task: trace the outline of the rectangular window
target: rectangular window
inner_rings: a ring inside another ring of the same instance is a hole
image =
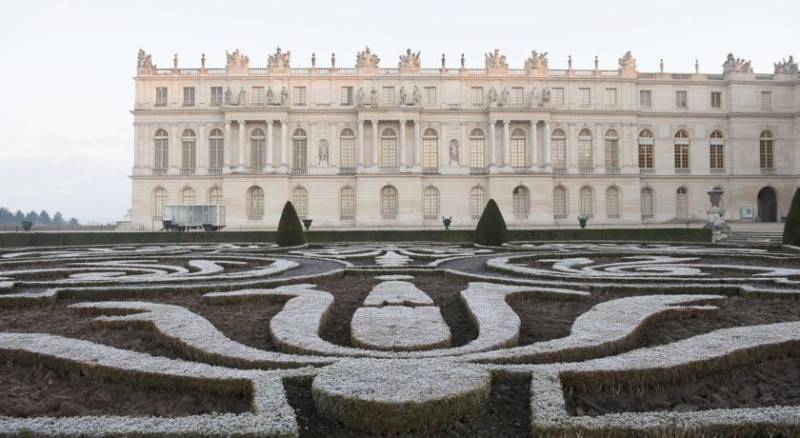
[[[252,87],[252,105],[265,105],[265,91],[264,87],[258,86],[260,87]]]
[[[591,89],[589,88],[579,88],[579,99],[578,101],[579,105],[583,106],[587,106],[591,105]]]
[[[293,87],[293,104],[300,106],[306,106],[306,87]]]
[[[471,87],[471,99],[472,105],[480,106],[484,104],[484,98],[483,87]]]
[[[156,90],[156,101],[155,105],[158,106],[165,106],[167,105],[168,97],[168,89],[165,87],[157,87]]]
[[[222,87],[210,87],[210,104],[216,106],[221,105],[223,100],[223,94]]]
[[[764,110],[771,110],[772,108],[772,93],[769,91],[761,91],[760,96],[760,101],[761,109]]]
[[[680,90],[682,91],[676,91],[676,107],[681,108],[688,108],[688,102],[687,91],[686,91]]]
[[[607,88],[606,91],[606,106],[612,107],[616,107],[617,105],[617,89],[615,88]]]
[[[383,104],[386,105],[394,105],[395,103],[395,91],[394,87],[389,86],[387,87],[383,87]]]
[[[640,90],[640,107],[644,108],[648,108],[652,107],[652,91],[650,90]]]
[[[183,90],[183,106],[194,106],[195,104],[195,88],[193,87],[184,87]]]
[[[719,170],[724,169],[724,146],[719,144],[710,144],[710,168],[713,170]]]
[[[437,92],[436,87],[426,87],[424,88],[425,92],[425,103],[430,105],[434,105],[437,104]]]
[[[524,87],[512,87],[511,92],[511,105],[516,106],[522,106],[524,103]]]
[[[711,92],[710,99],[711,97],[711,107],[714,108],[721,108],[722,104],[722,92]]]
[[[343,106],[353,106],[353,86],[347,86],[345,87],[341,87],[340,92],[340,104]]]
[[[689,169],[689,148],[688,144],[674,144],[674,165],[676,170],[684,171]]]
[[[563,106],[565,103],[565,92],[564,88],[553,88],[552,91],[552,101],[554,105],[559,106]]]

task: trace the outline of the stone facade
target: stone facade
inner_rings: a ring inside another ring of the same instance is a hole
[[[314,55],[311,68],[291,68],[291,52],[278,49],[267,58],[267,68],[250,67],[250,58],[238,51],[227,53],[226,68],[199,68],[181,68],[176,54],[171,68],[157,68],[145,51],[140,51],[136,78],[132,222],[139,229],[160,228],[161,206],[171,203],[224,203],[228,227],[238,229],[275,229],[284,201],[293,199],[300,215],[313,219],[315,228],[441,227],[441,216],[452,217],[454,227],[474,226],[485,202],[494,197],[511,227],[575,224],[577,215],[588,214],[592,224],[632,224],[703,220],[710,205],[706,191],[719,184],[725,191],[722,205],[730,219],[748,219],[747,208],[763,220],[778,220],[787,210],[798,181],[800,134],[800,78],[793,58],[776,63],[774,74],[754,74],[749,62],[729,55],[720,74],[663,72],[639,73],[633,55],[625,53],[614,70],[580,69],[550,70],[547,54],[534,51],[520,69],[510,68],[505,56],[496,50],[485,54],[485,68],[465,68],[463,55],[457,68],[448,67],[443,56],[441,68],[421,68],[419,53],[408,49],[395,68],[380,68],[381,58],[368,48],[356,55],[356,68],[338,67],[332,54],[329,67],[320,68]]]

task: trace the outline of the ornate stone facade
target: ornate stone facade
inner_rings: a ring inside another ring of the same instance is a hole
[[[630,51],[620,58],[614,69],[576,69],[553,69],[546,53],[534,52],[512,69],[498,49],[485,54],[484,68],[467,68],[464,56],[456,67],[422,68],[419,53],[409,50],[399,57],[398,68],[380,68],[380,58],[368,48],[356,55],[356,66],[290,68],[290,52],[278,49],[268,57],[268,68],[252,67],[247,56],[237,50],[227,54],[226,68],[186,68],[158,68],[143,50],[137,55],[132,222],[141,229],[159,228],[162,205],[182,203],[224,203],[229,228],[268,229],[276,227],[282,204],[293,199],[301,215],[313,219],[314,228],[441,227],[441,216],[452,216],[454,227],[473,227],[485,202],[494,197],[512,228],[577,223],[577,215],[590,215],[590,224],[626,224],[704,221],[709,204],[706,192],[717,185],[726,191],[721,203],[729,219],[778,219],[787,212],[800,167],[800,81],[793,57],[775,64],[775,74],[756,74],[748,61],[729,55],[720,73],[640,72]]]

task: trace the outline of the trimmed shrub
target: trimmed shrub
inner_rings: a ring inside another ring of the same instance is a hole
[[[783,236],[783,244],[797,245],[800,244],[800,189],[797,189],[792,200],[791,206],[785,221]]]
[[[305,238],[303,232],[303,228],[293,204],[288,200],[284,206],[278,226],[276,240],[278,245],[282,247],[289,246],[297,246],[305,243]]]
[[[485,208],[478,222],[475,234],[475,242],[482,245],[498,246],[508,242],[508,231],[503,217],[499,208],[494,200],[490,199]]]

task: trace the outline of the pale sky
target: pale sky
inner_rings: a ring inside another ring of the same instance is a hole
[[[331,51],[336,53],[338,66],[354,65],[355,53],[367,44],[382,58],[382,67],[396,67],[397,57],[408,47],[422,51],[423,67],[438,67],[444,51],[451,66],[456,67],[461,53],[465,53],[468,67],[482,67],[483,53],[499,47],[513,68],[520,68],[531,49],[549,52],[551,68],[566,68],[567,55],[573,54],[575,68],[592,68],[594,55],[600,56],[600,68],[612,69],[623,52],[632,50],[641,71],[657,71],[659,58],[664,58],[667,71],[690,72],[698,58],[703,72],[719,74],[727,52],[752,60],[756,72],[772,73],[772,63],[791,54],[800,55],[798,32],[800,1],[692,1],[676,0],[644,1],[465,1],[420,0],[382,1],[129,1],[24,1],[0,0],[0,82],[4,90],[0,113],[0,205],[13,209],[59,211],[87,222],[119,220],[130,206],[133,128],[132,121],[133,91],[137,49],[144,48],[158,66],[170,67],[173,54],[178,52],[182,67],[199,67],[201,53],[206,53],[209,67],[225,67],[224,51],[239,48],[251,58],[251,66],[265,66],[267,56],[278,45],[292,52],[292,66],[309,66],[311,53],[316,51],[319,67],[328,65]]]

